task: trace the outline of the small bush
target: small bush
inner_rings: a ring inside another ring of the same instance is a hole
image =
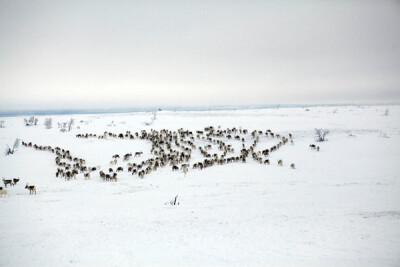
[[[38,122],[38,119],[33,116],[32,115],[29,119],[25,118],[24,121],[25,126],[36,126]]]
[[[329,133],[329,130],[325,129],[315,129],[315,138],[317,142],[323,142],[327,140],[326,137]]]
[[[389,109],[386,109],[384,115],[385,116],[389,116]]]
[[[355,135],[350,132],[348,133],[348,137],[356,137],[356,135]]]
[[[177,202],[178,195],[176,195],[176,197],[172,200],[170,202],[166,202],[165,205],[172,205],[170,206],[178,205],[181,203]]]
[[[58,128],[60,128],[60,131],[63,132],[68,132],[66,131],[70,132],[72,129],[73,124],[74,126],[74,119],[71,118],[69,121],[65,122],[58,122]]]
[[[51,129],[52,127],[52,118],[46,118],[45,121],[45,125],[46,129]]]
[[[383,138],[389,138],[389,137],[386,132],[382,132],[381,130],[380,135],[380,137]]]
[[[68,131],[69,133],[72,129],[73,124],[74,126],[74,119],[71,118],[68,122],[67,124],[68,126]]]
[[[5,150],[5,154],[6,156],[12,154],[14,154],[18,148],[19,147],[20,139],[17,138],[15,141],[13,146],[12,147],[12,148],[7,145],[6,149]]]

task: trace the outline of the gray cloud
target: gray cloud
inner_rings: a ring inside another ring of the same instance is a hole
[[[400,3],[393,1],[354,1],[350,2],[292,1],[269,2],[265,1],[240,2],[230,1],[209,2],[181,1],[0,1],[0,108],[80,108],[152,106],[163,105],[202,105],[235,104],[396,102],[400,100]]]

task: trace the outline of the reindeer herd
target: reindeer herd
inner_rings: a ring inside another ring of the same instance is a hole
[[[5,188],[7,188],[7,186],[14,187],[20,180],[20,178],[6,179],[4,177],[2,178]],[[30,194],[36,194],[36,187],[34,186],[29,186],[28,182],[25,187],[25,189],[28,189]],[[8,195],[8,191],[2,187],[0,187],[0,197],[6,196]]]
[[[182,170],[185,176],[191,166],[193,169],[202,169],[216,165],[220,165],[237,162],[245,162],[250,155],[256,161],[262,164],[271,164],[267,156],[289,142],[294,144],[291,134],[287,137],[275,134],[270,130],[263,131],[257,130],[250,132],[246,129],[234,128],[222,130],[219,126],[216,130],[212,125],[194,133],[188,130],[180,129],[177,131],[172,131],[165,129],[159,131],[153,130],[149,132],[144,131],[133,133],[129,132],[116,134],[117,133],[105,132],[100,135],[86,133],[76,135],[77,138],[91,138],[106,139],[110,138],[127,139],[140,139],[150,141],[152,145],[151,152],[155,157],[149,159],[138,164],[132,163],[127,163],[127,171],[133,175],[137,175],[141,178],[161,167],[170,165],[173,171]],[[261,137],[269,137],[279,139],[278,143],[270,148],[260,151],[256,151],[256,146]],[[233,155],[235,152],[233,148],[230,144],[226,144],[226,140],[236,140],[242,143],[242,148],[239,154]],[[204,159],[190,166],[189,162],[192,156],[192,150],[198,150]],[[118,163],[119,155],[114,155],[109,165],[115,165]],[[246,139],[250,136],[254,143],[248,148],[246,148]],[[195,139],[208,143],[204,147],[195,145]],[[208,152],[214,147],[213,146],[217,147],[222,154]],[[124,161],[128,161],[131,154],[124,155]],[[136,152],[135,157],[140,156],[143,152]],[[105,174],[103,171],[99,176],[104,179]],[[123,167],[119,167],[117,171],[123,171]],[[294,169],[295,165],[291,163],[290,167]],[[282,166],[282,159],[277,163]],[[112,172],[111,167],[108,171]]]
[[[135,132],[128,131],[121,133],[104,132],[103,134],[77,134],[75,138],[89,138],[108,139],[112,138],[133,140],[138,139],[152,143],[150,152],[153,156],[140,162],[129,162],[134,158],[139,158],[143,155],[142,151],[120,155],[116,154],[112,156],[108,166],[104,169],[100,166],[87,166],[85,159],[73,156],[69,150],[58,147],[44,146],[26,142],[22,142],[23,146],[53,153],[55,157],[56,171],[54,175],[58,178],[63,178],[66,182],[76,178],[80,173],[86,181],[98,173],[98,178],[108,182],[118,182],[118,173],[126,172],[133,176],[143,178],[158,169],[170,166],[173,171],[182,171],[185,175],[191,168],[200,170],[217,165],[224,165],[239,162],[246,163],[250,158],[259,164],[270,165],[269,155],[289,143],[294,144],[293,137],[290,133],[286,136],[274,133],[270,130],[255,130],[250,132],[246,129],[238,127],[223,129],[219,126],[215,128],[211,126],[195,132],[181,128],[175,131],[166,129]],[[259,150],[257,148],[261,138],[272,138],[277,142],[267,149]],[[196,150],[202,155],[202,159],[191,164],[192,154]],[[235,149],[226,141],[236,141],[241,143],[241,149],[235,153]],[[36,187],[27,184],[25,188],[29,190],[30,194],[36,194]],[[3,179],[4,184],[13,186],[17,182]],[[283,167],[283,160],[279,159],[276,164]],[[319,147],[312,144],[310,147],[319,151]],[[295,164],[291,163],[290,168],[295,169]],[[252,145],[247,146],[248,139]],[[216,149],[220,152],[210,152]],[[195,145],[200,143],[204,145]],[[126,166],[117,166],[123,164]]]

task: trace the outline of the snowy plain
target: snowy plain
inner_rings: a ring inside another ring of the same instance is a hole
[[[182,171],[172,172],[170,166],[155,171],[141,179],[126,172],[118,174],[119,182],[104,182],[94,172],[90,180],[84,180],[80,173],[76,180],[66,181],[55,176],[56,167],[54,154],[21,146],[14,155],[0,154],[0,176],[8,179],[17,177],[21,179],[17,185],[8,189],[9,195],[0,199],[0,266],[252,266],[256,265],[305,266],[400,266],[400,105],[387,106],[320,106],[305,108],[285,108],[223,111],[161,111],[152,125],[144,125],[151,119],[152,113],[100,114],[39,116],[39,125],[24,127],[23,117],[3,117],[5,128],[0,128],[0,150],[12,144],[16,138],[41,145],[59,146],[70,150],[73,155],[85,158],[88,165],[108,168],[112,155],[143,151],[141,160],[151,157],[151,143],[145,140],[83,139],[74,137],[81,132],[101,134],[105,131],[117,133],[182,128],[194,131],[210,126],[225,128],[239,127],[250,130],[270,130],[283,135],[293,134],[294,145],[288,144],[270,155],[271,165],[263,165],[251,160],[207,168],[200,170],[190,168],[185,177]],[[329,129],[328,141],[316,143],[314,139],[314,128]],[[66,121],[71,118],[76,119],[72,132],[60,132],[56,123]],[[30,195],[24,187],[27,182],[37,187],[37,195]],[[45,117],[53,117],[53,129],[46,129],[43,124]],[[267,139],[261,139],[258,145],[260,149],[270,147],[273,143]],[[309,148],[311,142],[322,147],[319,152]],[[168,204],[177,194],[179,205],[173,206]],[[238,149],[241,143],[231,139],[231,145]],[[277,164],[278,159],[283,159],[283,167]],[[296,169],[290,169],[290,163],[296,163]],[[383,116],[387,107],[390,111],[388,116]]]

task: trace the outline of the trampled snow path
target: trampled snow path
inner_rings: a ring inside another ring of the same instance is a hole
[[[182,172],[171,172],[170,168],[161,169],[141,179],[125,173],[117,183],[103,182],[96,176],[86,182],[82,177],[68,182],[55,178],[54,154],[22,147],[13,156],[0,155],[0,176],[8,178],[21,177],[20,183],[9,190],[9,196],[0,200],[0,266],[41,266],[86,265],[121,266],[128,265],[293,265],[397,265],[400,261],[400,168],[398,162],[400,147],[400,107],[390,106],[390,116],[382,116],[386,107],[313,107],[308,111],[298,108],[234,111],[186,112],[159,112],[153,126],[142,125],[151,117],[151,113],[92,115],[73,115],[79,128],[70,133],[60,133],[56,127],[47,131],[43,125],[24,127],[22,117],[4,118],[6,128],[0,129],[0,148],[12,143],[17,137],[40,144],[65,147],[88,161],[88,165],[107,165],[112,155],[138,151],[149,152],[150,144],[143,141],[82,139],[74,138],[77,133],[93,133],[135,131],[143,129],[200,129],[210,125],[225,127],[241,126],[250,129],[271,129],[277,133],[294,135],[295,145],[286,145],[271,156],[271,166],[260,165],[250,160],[246,164],[236,163],[199,170],[189,170],[185,178]],[[308,146],[313,141],[313,131],[316,127],[329,129],[328,141],[321,144],[321,152],[310,150]],[[39,187],[37,196],[30,196],[24,186],[26,181]],[[179,206],[164,205],[178,194]],[[54,123],[68,120],[71,116],[53,116]],[[276,165],[277,158],[283,158],[284,166]],[[288,162],[296,163],[296,170],[289,169]],[[39,117],[39,122],[44,122],[44,117]],[[384,132],[390,138],[382,138]],[[113,121],[116,126],[108,126]]]

